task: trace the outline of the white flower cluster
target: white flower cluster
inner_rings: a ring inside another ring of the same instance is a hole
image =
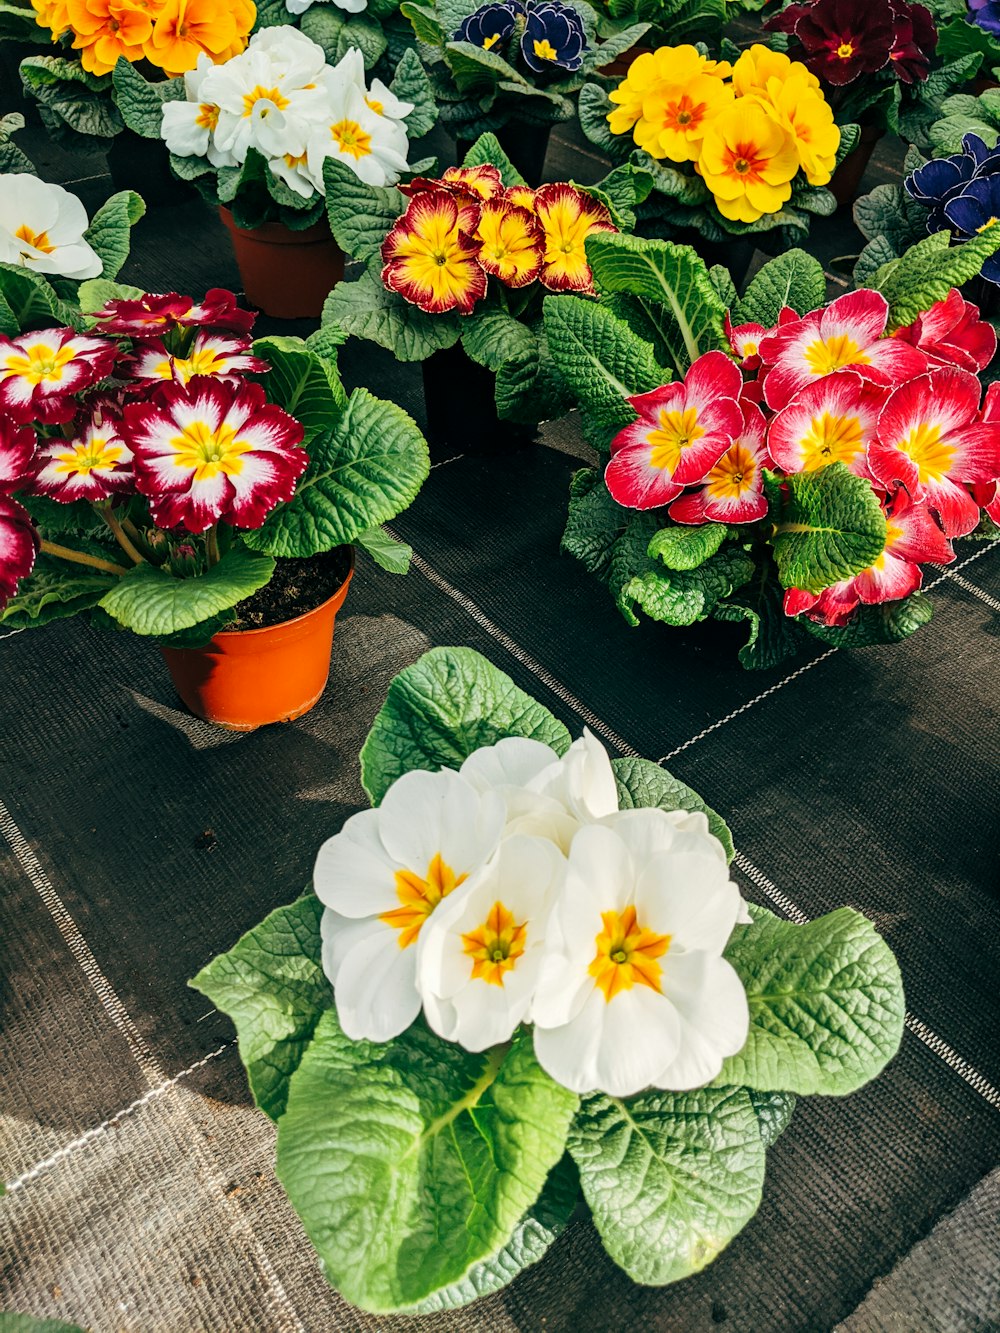
[[[613,770],[603,746],[587,731],[562,758],[540,742],[513,737],[474,752],[458,771],[410,772],[393,784],[378,808],[357,814],[319,850],[313,884],[322,903],[323,968],[334,986],[338,1017],[348,1037],[382,1042],[399,1035],[423,1012],[434,1032],[474,1052],[508,1041],[519,1023],[533,1023],[536,1057],[549,1075],[572,1090],[626,1096],[651,1086],[677,1091],[702,1086],[718,1075],[724,1058],[743,1048],[748,1032],[748,1003],[739,977],[722,955],[735,923],[750,919],[704,813],[619,808]]]
[[[408,138],[404,120],[414,106],[399,100],[377,79],[367,88],[362,54],[352,47],[334,67],[327,63],[323,49],[293,26],[265,27],[253,36],[244,52],[217,66],[201,55],[196,68],[184,76],[187,100],[167,102],[163,105],[161,134],[169,150],[180,157],[204,156],[217,168],[243,165],[250,147],[265,155],[272,172],[304,199],[324,193],[323,162],[331,157],[343,162],[369,185],[393,184],[407,167]]]
[[[99,276],[103,268],[102,261],[84,237],[89,225],[86,211],[79,198],[60,186],[45,182],[27,173],[0,174],[0,262],[21,266],[36,272],[83,280]]]

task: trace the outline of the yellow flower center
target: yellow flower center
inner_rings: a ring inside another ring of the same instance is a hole
[[[534,53],[538,58],[553,61],[557,59],[557,52],[547,39],[540,40],[533,40]]]
[[[948,475],[955,452],[954,448],[941,441],[941,430],[938,425],[927,423],[920,423],[909,432],[901,446],[917,466],[920,484],[939,481]]]
[[[992,215],[988,220],[976,228],[977,235],[987,230],[997,223],[998,218]],[[19,235],[21,233],[15,233]]]
[[[330,127],[331,136],[338,145],[341,151],[352,156],[357,160],[371,154],[371,136],[365,132],[357,122],[345,119]]]
[[[64,346],[57,349],[45,344],[38,344],[29,348],[26,353],[20,352],[8,355],[3,364],[3,368],[10,375],[26,378],[30,384],[37,385],[47,380],[57,382],[63,378],[63,372],[66,366],[74,360],[74,353],[72,347]]]
[[[286,165],[290,168],[299,168],[305,166],[307,159],[307,152],[304,151],[301,155],[295,155],[288,153],[284,154],[283,159]]]
[[[498,900],[493,905],[482,925],[462,936],[464,953],[473,959],[471,978],[483,980],[489,984],[500,986],[504,984],[505,974],[513,968],[525,949],[526,924],[515,922],[513,914]]]
[[[194,421],[184,428],[182,432],[170,441],[175,450],[174,461],[176,467],[194,470],[194,480],[198,482],[215,479],[220,472],[226,475],[239,475],[243,468],[242,456],[251,449],[250,443],[237,439],[235,429],[224,422],[214,431],[205,421]]]
[[[631,906],[620,914],[614,910],[602,913],[603,930],[595,937],[596,954],[588,969],[608,1003],[621,993],[640,983],[661,994],[662,967],[656,960],[667,954],[672,938],[669,934],[659,934],[639,926],[635,907]]]
[[[382,102],[376,99],[366,96],[365,100],[368,106],[378,115],[384,115],[384,106]]]
[[[87,442],[80,442],[70,445],[63,452],[57,453],[56,473],[87,475],[96,468],[113,468],[123,457],[122,445],[109,443],[106,437],[94,436]]]
[[[809,471],[819,469],[836,462],[848,464],[854,461],[865,445],[864,435],[860,420],[853,416],[837,416],[827,412],[812,418],[808,432],[803,439],[803,470]]]
[[[214,132],[217,127],[220,113],[220,108],[214,104],[204,103],[199,105],[199,113],[195,120],[196,125]]]
[[[757,466],[751,453],[743,444],[736,442],[710,471],[707,480],[707,491],[715,498],[738,499],[744,491],[752,488],[757,472]]]
[[[174,366],[184,384],[197,375],[215,375],[221,373],[223,358],[211,348],[202,348],[194,351],[188,359],[179,358],[174,361]],[[165,361],[156,367],[156,373],[164,378],[172,378],[170,363]]]
[[[500,33],[495,33],[485,38],[482,44],[484,49],[491,49],[500,39]]]
[[[399,932],[397,943],[402,950],[415,942],[424,923],[442,899],[465,881],[466,874],[457,875],[443,860],[439,852],[434,854],[423,877],[412,870],[399,870],[395,875],[396,893],[401,906],[380,914],[379,920],[391,926]]]
[[[844,59],[850,59],[854,53],[854,45],[850,42],[843,42],[838,47],[836,53],[839,58]]]
[[[266,88],[258,84],[248,93],[243,96],[243,119],[251,116],[257,102],[264,100],[271,101],[278,110],[283,110],[290,104],[289,99],[284,96],[277,87]]]
[[[25,223],[14,232],[15,237],[23,241],[28,245],[46,254],[52,253],[55,247],[49,239],[45,231],[35,232]]]
[[[813,375],[821,377],[847,366],[861,364],[870,364],[870,359],[849,334],[839,334],[827,339],[818,339],[808,345],[805,350],[805,360]]]
[[[672,472],[676,469],[684,449],[704,435],[705,431],[698,423],[697,409],[692,406],[682,410],[661,409],[659,415],[659,427],[651,432],[649,438],[651,446],[650,466]]]
[[[743,344],[742,355],[744,358],[756,355],[758,352],[758,344],[752,340],[748,340]]]

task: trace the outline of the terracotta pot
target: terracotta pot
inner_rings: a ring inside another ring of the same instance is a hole
[[[512,163],[530,186],[538,186],[541,182],[552,126],[531,124],[524,122],[512,121],[493,133]],[[456,151],[459,164],[472,146],[472,141],[459,139],[456,143]]]
[[[627,52],[615,58],[610,64],[600,67],[598,72],[607,77],[621,79],[625,78],[632,63],[640,55],[653,53],[653,48],[642,46],[634,46]]]
[[[162,141],[151,141],[126,128],[114,137],[106,154],[110,174],[117,190],[132,190],[140,195],[149,208],[158,208],[190,202],[197,193],[193,185],[175,177],[170,170],[167,151]]]
[[[235,224],[230,210],[220,205],[219,215],[229,231],[245,294],[251,304],[271,317],[286,319],[319,317],[327,294],[344,276],[344,255],[333,239],[326,217],[304,230],[294,231],[279,223],[267,223],[253,229],[244,229]]]
[[[326,686],[329,674],[335,618],[345,600],[354,568],[354,554],[352,549],[349,573],[338,589],[318,607],[278,625],[243,631],[226,631],[216,634],[205,648],[196,649],[160,647],[178,694],[189,709],[204,720],[229,730],[250,731],[267,724],[292,720],[308,712],[318,701]]]
[[[857,145],[836,168],[827,188],[833,193],[839,207],[849,206],[856,199],[861,181],[866,171],[876,145],[883,135],[884,131],[881,127],[863,124]]]
[[[459,343],[451,348],[436,352],[422,364],[428,440],[432,462],[444,461],[461,454],[486,455],[508,452],[532,443],[537,435],[537,426],[500,420],[495,409],[495,374],[470,359]]]

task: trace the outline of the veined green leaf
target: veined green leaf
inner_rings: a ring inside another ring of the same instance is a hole
[[[239,544],[230,549],[219,562],[204,574],[195,577],[179,579],[162,569],[147,563],[136,565],[103,596],[98,605],[123,626],[139,634],[157,637],[171,635],[194,626],[234,606],[265,585],[274,573],[274,561],[269,555],[259,553]]]
[[[146,213],[145,203],[136,193],[126,190],[111,196],[94,215],[84,236],[103,263],[101,277],[106,280],[114,280],[129,255],[131,227]]]
[[[937,301],[945,299],[951,287],[959,287],[978,275],[984,262],[1000,247],[1000,226],[990,226],[978,235],[949,248],[950,234],[946,231],[933,234],[907,249],[898,262],[879,284],[879,289],[889,302],[889,331],[908,325]]]
[[[408,571],[413,553],[412,547],[391,537],[384,528],[374,527],[359,534],[355,542],[364,549],[381,568],[393,573],[404,574]]]
[[[323,311],[323,325],[334,324],[347,334],[375,342],[389,350],[401,361],[424,361],[435,352],[452,346],[458,341],[462,328],[459,317],[453,314],[431,315],[406,302],[401,296],[386,289],[375,274],[368,270],[356,281],[338,283],[328,296]]]
[[[654,535],[648,546],[648,554],[651,558],[659,559],[667,569],[677,571],[696,569],[717,551],[726,537],[728,529],[724,523],[706,523],[699,526],[676,526],[663,528]]]
[[[324,164],[327,212],[334,237],[346,254],[364,262],[378,253],[388,232],[406,209],[407,200],[395,187],[380,187],[369,185],[362,181],[348,168],[331,157]]]
[[[270,336],[254,341],[254,352],[268,362],[271,368],[262,378],[269,399],[300,421],[305,428],[304,447],[308,447],[317,434],[333,428],[347,405],[347,398],[334,360],[321,356],[296,337]]]
[[[117,577],[79,564],[72,564],[41,554],[29,578],[22,581],[16,594],[0,612],[0,624],[9,629],[22,629],[44,625],[53,620],[74,615],[96,604],[117,581]]]
[[[732,314],[733,324],[749,322],[760,323],[767,329],[776,325],[781,309],[787,305],[801,315],[823,306],[826,298],[826,281],[822,266],[816,258],[799,249],[793,249],[766,263],[753,278],[744,296]]]
[[[162,142],[162,109],[167,102],[186,99],[184,79],[180,77],[152,82],[146,80],[135,66],[120,56],[112,73],[117,106],[127,127],[142,137]]]
[[[571,489],[568,516],[561,543],[561,549],[581,560],[589,572],[603,579],[608,578],[615,544],[624,531],[631,517],[631,512],[618,504],[609,493],[600,472],[590,469],[584,469],[574,474]]]
[[[869,567],[883,551],[886,538],[886,519],[869,482],[851,472],[842,462],[817,470],[787,477],[788,500],[776,526],[772,542],[782,586],[816,593]]]
[[[618,791],[620,809],[647,808],[658,808],[668,811],[700,811],[706,815],[711,833],[723,844],[728,861],[732,860],[734,849],[731,832],[722,817],[704,802],[699,795],[659,765],[645,759],[627,757],[612,760]]]

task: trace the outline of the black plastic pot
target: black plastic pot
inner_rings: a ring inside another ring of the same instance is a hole
[[[541,183],[552,125],[540,126],[524,122],[512,121],[494,133],[505,153],[529,185],[536,186]],[[459,139],[456,144],[457,157],[460,164],[472,145],[472,141]]]
[[[422,364],[428,440],[433,463],[464,454],[487,456],[512,451],[532,444],[537,439],[537,426],[499,420],[495,400],[495,375],[470,359],[459,343],[451,348],[435,353]]]
[[[116,190],[133,190],[141,196],[148,207],[162,207],[189,202],[196,194],[193,185],[175,178],[170,170],[167,150],[165,144],[142,137],[126,128],[114,138],[107,152],[108,167]]]

